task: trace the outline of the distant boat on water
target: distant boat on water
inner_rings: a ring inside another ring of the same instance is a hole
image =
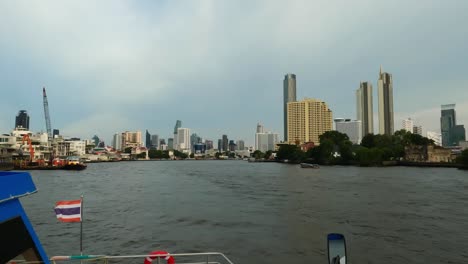
[[[319,165],[318,164],[302,163],[300,164],[301,168],[309,168],[318,169],[319,167]]]

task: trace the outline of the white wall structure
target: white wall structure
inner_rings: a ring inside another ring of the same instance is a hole
[[[186,152],[191,150],[190,137],[190,129],[186,128],[178,128],[177,135],[177,150],[184,152]]]
[[[428,130],[426,134],[428,139],[432,139],[437,146],[442,146],[442,137],[441,133],[429,131]]]
[[[86,154],[86,141],[78,140],[70,140],[70,152],[74,153],[74,155],[81,156]]]
[[[112,145],[115,150],[122,150],[122,134],[120,133],[116,133],[115,135],[114,133]],[[86,145],[86,142],[85,143]]]
[[[350,141],[354,144],[360,144],[361,141],[363,137],[362,132],[362,124],[360,120],[355,120],[340,118],[334,119],[335,123],[335,130],[339,132],[348,135]]]

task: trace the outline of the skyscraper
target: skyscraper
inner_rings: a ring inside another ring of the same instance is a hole
[[[112,145],[115,150],[122,150],[122,134],[120,133],[115,133],[113,137],[113,141]]]
[[[178,133],[178,129],[181,128],[182,124],[182,121],[178,120],[177,120],[175,125],[173,135],[174,133],[173,144],[173,149],[178,149],[178,140],[177,142],[178,138],[177,133]]]
[[[372,133],[374,133],[373,118],[373,103],[372,88],[372,84],[368,82],[360,82],[360,88],[356,91],[357,107],[357,120],[361,120],[362,130],[362,136]]]
[[[264,131],[264,127],[259,123],[258,122],[257,127],[256,133],[263,133]]]
[[[27,130],[29,130],[29,122],[30,118],[26,110],[20,110],[17,116],[16,117],[15,124],[15,128],[20,127],[24,128]]]
[[[227,135],[222,135],[222,150],[224,151],[228,151],[228,139]]]
[[[173,150],[174,148],[174,139],[172,138],[168,138],[168,148],[169,150]]]
[[[206,149],[208,150],[213,149],[213,141],[211,140],[205,140]]]
[[[229,147],[228,147],[231,152],[236,150],[237,149],[237,145],[235,144],[234,140],[230,140],[229,143]]]
[[[145,144],[146,148],[150,148],[152,144],[151,141],[151,135],[148,131],[147,129],[146,131]]]
[[[186,128],[178,128],[177,135],[178,136],[177,141],[177,150],[181,151],[186,152],[191,150],[190,137],[190,129]]]
[[[279,137],[277,133],[267,132],[264,132],[260,133],[256,133],[255,136],[255,149],[264,152],[271,150],[271,151],[275,150],[275,148],[276,144],[280,141],[278,139]]]
[[[125,150],[125,148],[132,147],[138,147],[142,146],[142,140],[141,131],[129,132],[127,131],[122,133],[122,149]]]
[[[222,152],[222,139],[218,139],[218,152]]]
[[[380,70],[378,84],[378,90],[379,112],[379,133],[381,134],[392,135],[394,132],[394,123],[393,100],[393,84],[392,75],[388,73],[382,71],[382,67],[380,67]]]
[[[237,141],[238,149],[239,150],[244,150],[245,148],[245,144],[244,140],[239,140]]]
[[[456,117],[455,104],[441,105],[441,116],[440,120],[441,122],[441,126],[442,146],[446,147],[451,146],[458,146],[460,141],[465,141],[466,137],[466,133],[465,129],[463,125],[457,125]]]
[[[420,125],[415,125],[414,124],[412,133],[417,134],[422,136],[422,126]]]
[[[319,136],[323,134],[324,132],[332,130],[332,112],[328,107],[325,102],[314,99],[306,99],[296,102],[289,102],[287,108],[288,106],[288,142],[291,144],[299,143],[312,142],[318,145],[319,143]]]
[[[52,135],[54,139],[55,137],[60,135],[60,133],[59,129],[53,129],[53,132]]]
[[[284,110],[284,141],[288,141],[288,123],[287,104],[290,102],[295,102],[296,100],[296,75],[294,74],[286,74],[284,78],[283,85]]]
[[[158,135],[152,135],[151,138],[151,147],[158,149],[159,149],[160,144],[159,137]]]

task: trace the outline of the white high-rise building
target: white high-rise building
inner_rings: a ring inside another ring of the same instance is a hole
[[[186,128],[178,128],[177,133],[177,150],[178,150],[182,152],[190,152],[191,148],[190,139],[190,129]]]
[[[122,134],[120,133],[116,133],[115,135],[114,133],[112,145],[115,150],[122,150]]]
[[[427,131],[427,138],[433,140],[436,146],[442,146],[442,134],[437,132]]]
[[[413,133],[414,122],[413,121],[411,118],[407,118],[402,121],[402,129],[403,129],[409,132]]]
[[[335,128],[338,132],[346,134],[349,138],[350,141],[354,144],[360,144],[361,141],[363,137],[362,132],[362,124],[360,120],[355,120],[340,118],[334,119],[335,123]]]
[[[276,144],[280,141],[278,140],[279,136],[277,133],[268,132],[264,132],[262,133],[256,133],[255,142],[255,149],[264,152],[268,151],[270,150],[274,152]]]

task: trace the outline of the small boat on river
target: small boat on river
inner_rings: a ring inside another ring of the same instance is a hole
[[[307,168],[318,169],[319,167],[319,165],[318,164],[302,163],[300,164],[301,168]]]

